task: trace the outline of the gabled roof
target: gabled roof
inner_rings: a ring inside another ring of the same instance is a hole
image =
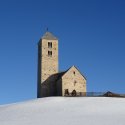
[[[79,68],[77,68],[74,66],[71,67],[67,70],[66,71],[55,74],[53,74],[57,76],[56,79],[57,77],[56,81],[58,81],[61,77],[62,79],[62,75],[63,77],[65,73],[66,74],[72,67],[75,67],[79,72],[80,73],[85,79],[86,81],[86,77],[82,74],[81,73],[78,69]]]
[[[58,40],[53,34],[47,31],[42,37],[42,39],[53,40]]]
[[[109,97],[124,97],[124,95],[116,93],[115,93],[108,91],[102,96]]]
[[[76,66],[74,66],[79,72],[85,79],[86,81],[87,79],[79,70]],[[72,67],[73,67],[73,66],[72,65]]]
[[[52,75],[53,76],[57,79],[54,80],[57,81],[68,71],[62,71],[64,72],[60,72]]]

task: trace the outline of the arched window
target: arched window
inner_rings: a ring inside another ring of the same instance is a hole
[[[48,56],[51,57],[52,57],[52,51],[48,51]]]
[[[48,42],[48,48],[52,48],[52,42]]]

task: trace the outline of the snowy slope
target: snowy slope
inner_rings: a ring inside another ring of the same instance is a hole
[[[120,98],[92,97],[47,97],[49,98],[45,98],[37,99],[33,100],[15,104],[7,105],[1,105],[0,108],[0,125],[125,125],[125,100],[124,98]]]

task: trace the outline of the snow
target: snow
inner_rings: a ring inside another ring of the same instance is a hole
[[[125,123],[125,98],[118,98],[98,97],[48,97],[46,98],[36,99],[24,102],[13,104],[5,105],[1,105],[0,108],[0,125],[124,125]]]

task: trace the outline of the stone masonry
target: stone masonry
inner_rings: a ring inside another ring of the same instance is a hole
[[[48,32],[46,32],[42,38],[40,40],[38,44],[38,73],[37,96],[38,98],[42,97],[51,96],[65,96],[67,90],[70,94],[71,93],[74,91],[78,93],[86,93],[86,79],[79,71],[75,66],[73,66],[69,69],[66,71],[58,73],[58,40],[52,33]]]

